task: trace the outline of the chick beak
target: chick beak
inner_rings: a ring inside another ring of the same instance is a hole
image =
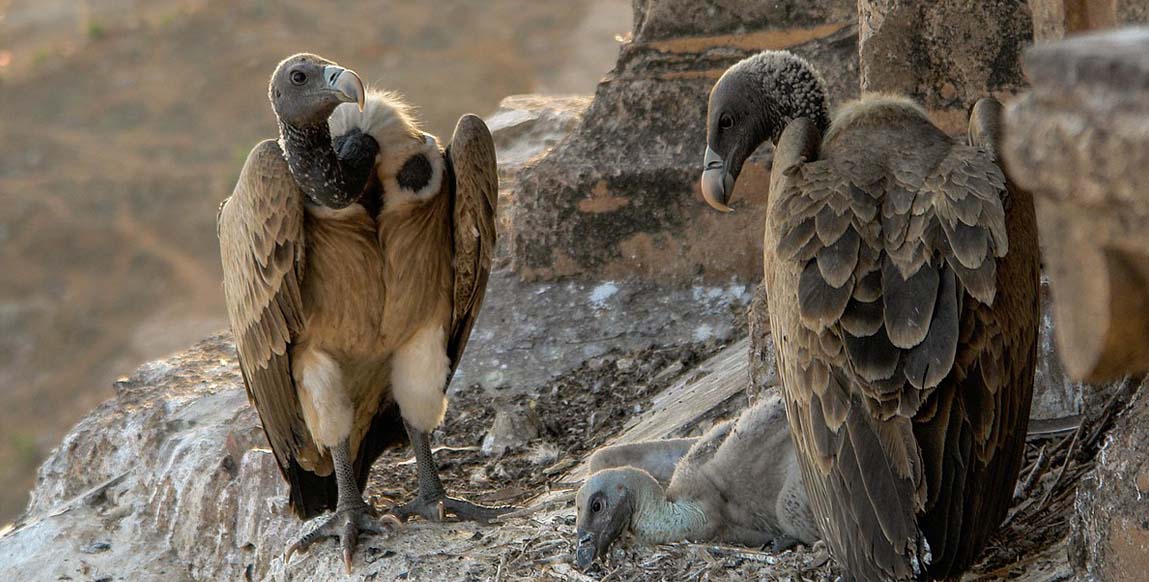
[[[735,180],[726,170],[726,165],[723,159],[709,147],[707,147],[704,160],[704,170],[701,177],[701,189],[703,197],[712,208],[724,212],[730,212],[734,210],[727,205],[730,193],[733,189]]]
[[[342,102],[355,102],[361,112],[365,108],[365,87],[359,75],[353,71],[342,67],[332,65],[324,67],[324,75],[328,88],[336,92]]]
[[[597,557],[598,552],[596,535],[590,532],[583,530],[578,530],[578,543],[575,550],[574,563],[575,567],[580,570],[585,570],[590,567]]]

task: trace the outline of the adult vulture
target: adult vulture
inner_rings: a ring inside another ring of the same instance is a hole
[[[288,548],[288,556],[323,537],[339,537],[349,570],[359,531],[380,532],[382,523],[361,496],[370,467],[385,448],[410,440],[417,462],[419,493],[414,500],[391,510],[401,520],[414,513],[439,521],[449,513],[465,519],[487,520],[502,511],[447,497],[432,458],[429,435],[441,422],[446,408],[445,387],[459,363],[483,299],[495,243],[496,165],[493,141],[483,121],[469,114],[460,119],[449,147],[442,151],[435,137],[420,131],[403,103],[393,95],[367,92],[357,74],[315,55],[297,54],[281,62],[272,76],[268,95],[279,122],[279,139],[260,142],[249,155],[233,194],[221,207],[218,222],[226,301],[245,383],[290,492],[290,506],[304,520],[333,508],[334,515]]]
[[[786,52],[764,52],[730,67],[713,89],[709,100],[707,148],[701,186],[706,201],[723,211],[745,159],[766,139],[775,144],[764,243],[765,286],[790,425],[811,505],[828,548],[854,581],[957,578],[975,559],[1009,508],[1022,456],[1034,377],[1038,323],[1038,250],[1032,197],[1008,184],[996,156],[1001,137],[1001,104],[985,98],[972,109],[969,143],[959,143],[934,126],[920,107],[905,98],[874,94],[845,106],[830,120],[823,80],[807,62]]]

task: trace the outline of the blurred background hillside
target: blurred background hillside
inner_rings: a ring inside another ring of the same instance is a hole
[[[298,50],[316,52],[357,70],[367,82],[400,91],[417,105],[429,131],[447,137],[460,113],[490,114],[504,96],[521,93],[588,94],[614,62],[618,44],[614,37],[631,29],[629,0],[407,0],[316,2],[301,0],[0,0],[0,277],[0,524],[22,511],[38,463],[73,422],[112,392],[112,382],[141,362],[167,354],[225,326],[214,223],[218,203],[227,196],[250,146],[277,130],[265,96],[267,77],[280,59]]]

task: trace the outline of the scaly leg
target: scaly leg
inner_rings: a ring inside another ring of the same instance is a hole
[[[408,423],[404,423],[416,458],[419,490],[415,499],[392,509],[392,513],[404,521],[412,515],[419,515],[430,521],[444,521],[449,514],[464,520],[486,523],[501,515],[517,509],[512,506],[491,507],[475,504],[465,500],[448,497],[439,477],[432,453],[429,434],[415,428]]]
[[[297,552],[306,552],[313,543],[321,539],[330,537],[339,539],[347,572],[351,572],[352,561],[360,532],[383,534],[389,531],[388,525],[395,527],[401,526],[401,522],[393,516],[387,515],[377,519],[377,511],[364,501],[355,481],[353,467],[350,458],[348,440],[344,441],[330,450],[333,459],[338,491],[337,505],[334,514],[290,546],[285,553],[285,562],[290,561],[291,556]]]

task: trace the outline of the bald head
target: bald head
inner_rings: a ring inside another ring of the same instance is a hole
[[[362,110],[365,94],[363,82],[357,74],[317,55],[302,53],[288,57],[278,65],[270,80],[269,97],[277,117],[285,123],[295,126],[306,126],[326,123],[329,116],[340,103],[356,102]]]

